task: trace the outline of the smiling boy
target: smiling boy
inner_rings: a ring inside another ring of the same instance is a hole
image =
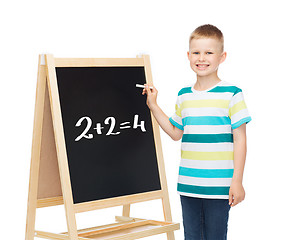
[[[178,190],[181,200],[185,239],[190,240],[204,239],[209,240],[220,240],[227,239],[227,227],[230,207],[236,205],[244,199],[245,193],[242,183],[246,154],[246,125],[251,119],[244,101],[242,90],[234,85],[222,80],[218,76],[218,66],[225,61],[227,55],[224,51],[224,41],[222,32],[215,26],[207,24],[199,27],[190,35],[189,50],[187,54],[191,68],[196,74],[196,84],[183,88],[178,93],[175,113],[169,118],[158,105],[156,101],[158,92],[156,88],[150,89],[147,83],[142,93],[147,95],[147,104],[162,129],[175,141],[182,139],[181,146],[181,159],[179,171]]]

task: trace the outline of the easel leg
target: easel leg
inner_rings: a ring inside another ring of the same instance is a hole
[[[36,195],[37,189],[36,191],[33,185],[32,187],[30,183],[28,202],[27,212],[26,225],[26,233],[25,240],[34,240],[35,230],[35,226],[36,208],[37,200]],[[32,170],[31,168],[31,172],[32,174]],[[32,177],[29,178],[32,179]]]
[[[49,92],[50,104],[52,111],[52,116],[54,133],[56,137],[55,139],[58,162],[61,184],[66,216],[69,238],[71,240],[78,240],[78,235],[75,214],[71,185],[68,164],[67,155],[65,147],[65,141],[64,137],[60,106],[59,103],[59,94],[56,79],[55,63],[54,59],[52,55],[48,54],[49,55],[45,55],[46,68],[48,88]]]
[[[31,164],[30,169],[29,190],[27,212],[26,229],[26,233],[25,240],[33,240],[35,233],[35,219],[36,215],[37,199],[39,172],[40,159],[41,143],[42,133],[43,117],[44,101],[46,81],[46,76],[45,67],[41,65],[41,59],[39,56],[38,77],[37,82],[36,99],[34,120],[33,139],[32,143]]]
[[[168,195],[166,195],[166,196],[162,198],[163,209],[164,213],[165,220],[169,222],[172,222],[172,218],[171,213],[170,204]],[[173,230],[172,232],[168,232],[167,235],[167,239],[170,240],[175,240],[174,234]]]
[[[174,234],[174,232],[168,232],[167,235],[168,240],[174,240],[175,239]]]

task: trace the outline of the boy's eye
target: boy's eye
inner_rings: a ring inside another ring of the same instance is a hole
[[[207,52],[207,54],[213,54],[213,52]]]
[[[199,52],[194,52],[191,54],[199,54]]]

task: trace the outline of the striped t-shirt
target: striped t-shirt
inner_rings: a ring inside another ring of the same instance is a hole
[[[181,159],[179,171],[178,186],[178,192],[180,195],[203,198],[228,199],[229,191],[234,169],[233,154],[233,131],[244,123],[248,123],[251,119],[247,109],[241,89],[225,81],[221,81],[216,85],[211,88],[204,91],[196,91],[193,86],[182,88],[178,94],[175,114],[170,118],[170,122],[178,128],[184,131],[181,144]]]

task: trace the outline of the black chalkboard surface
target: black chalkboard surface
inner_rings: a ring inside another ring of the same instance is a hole
[[[74,203],[79,203],[153,191],[161,189],[150,111],[147,106],[145,96],[141,96],[141,89],[135,87],[136,83],[142,84],[146,83],[144,67],[128,66],[126,67],[56,67],[56,72],[66,146],[71,182]]]

